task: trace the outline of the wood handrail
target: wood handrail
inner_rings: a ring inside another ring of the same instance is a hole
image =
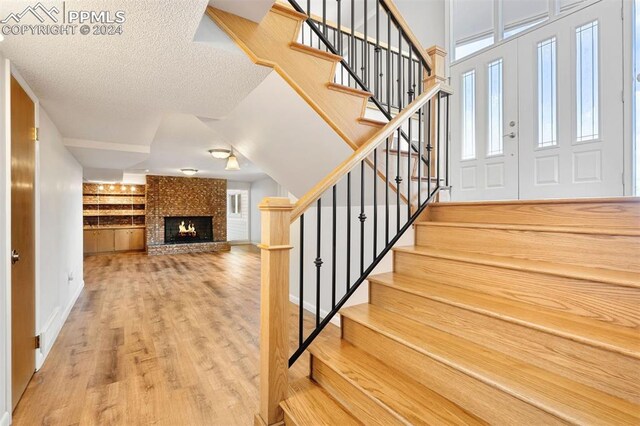
[[[395,4],[393,0],[380,0],[387,8],[389,12],[395,19],[405,35],[413,45],[423,61],[427,64],[430,70],[433,70],[433,63],[425,48],[424,48],[419,40],[415,35]]]
[[[295,205],[291,214],[291,224],[303,213],[320,197],[343,177],[347,173],[373,152],[378,146],[381,143],[390,136],[401,126],[403,122],[414,114],[438,93],[443,92],[451,94],[452,92],[448,86],[442,83],[436,83],[430,87],[413,101],[352,154],[352,155],[335,168],[331,173],[300,198]]]

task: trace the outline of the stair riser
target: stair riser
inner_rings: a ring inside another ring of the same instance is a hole
[[[573,264],[577,265],[640,272],[640,263],[637,255],[640,251],[640,237],[529,231],[438,226],[416,226],[416,245],[503,256],[510,256],[524,259]]]
[[[472,203],[464,205],[454,204],[433,205],[429,207],[423,216],[424,220],[446,222],[538,225],[553,226],[585,226],[598,228],[607,227],[619,227],[637,229],[640,225],[640,202],[623,201],[613,202],[577,202],[534,203],[529,204],[521,203],[488,204],[478,205]]]
[[[343,316],[342,322],[343,338],[418,381],[491,424],[543,424],[547,425],[564,424],[561,420],[519,399],[445,364],[435,360]]]
[[[537,366],[627,400],[639,403],[640,387],[640,362],[626,356],[597,348],[537,330],[491,317],[396,289],[370,281],[370,303],[377,306],[396,312],[444,331]]]
[[[365,424],[380,425],[399,425],[403,424],[400,420],[384,407],[368,396],[363,390],[356,386],[318,358],[312,355],[311,370],[311,378],[315,381],[328,393],[341,404],[355,417]]]
[[[640,304],[640,289],[620,286],[537,273],[419,255],[408,252],[394,251],[394,270],[401,274],[421,279],[427,278],[447,285],[486,293],[522,303],[538,308],[572,314],[595,320],[626,327],[631,331],[640,327],[640,313],[637,308]]]

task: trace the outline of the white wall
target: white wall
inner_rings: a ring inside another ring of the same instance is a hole
[[[9,222],[10,214],[10,191],[9,187],[10,173],[9,104],[10,65],[0,52],[0,425],[3,426],[9,423],[11,407],[10,394],[10,381],[9,346],[10,314],[9,310],[10,304],[10,270],[9,266],[10,238]]]
[[[36,332],[41,335],[41,348],[36,357],[37,369],[41,366],[79,294],[83,288],[82,167],[64,146],[60,133],[44,109],[40,108],[39,166],[38,171],[39,212],[37,256],[38,261],[37,280]]]
[[[261,235],[261,223],[259,205],[265,197],[270,197],[285,196],[281,187],[272,179],[270,177],[253,182],[252,181],[250,192],[250,238],[252,243],[256,244],[260,243]]]
[[[36,119],[40,129],[36,152],[36,334],[42,334],[42,348],[36,351],[36,369],[41,366],[83,286],[82,219],[82,168],[64,146],[60,133],[40,105],[36,102]],[[10,271],[9,258],[11,237],[10,232],[10,85],[11,67],[0,54],[0,165],[0,198],[1,202],[0,217],[0,426],[9,425],[11,408],[10,329]]]
[[[422,44],[425,49],[435,45],[446,48],[445,37],[447,29],[445,15],[445,6],[448,0],[423,0],[419,1],[413,0],[395,0],[396,6],[409,25],[411,29]]]

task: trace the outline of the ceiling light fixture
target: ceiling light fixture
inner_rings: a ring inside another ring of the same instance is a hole
[[[181,169],[181,171],[184,175],[188,176],[192,176],[196,174],[198,171],[197,169],[189,168],[185,168]]]
[[[104,190],[104,185],[99,185],[98,189],[101,191]]]
[[[115,186],[114,185],[110,185],[109,189],[112,190],[116,189],[115,188]]]
[[[226,159],[230,157],[232,153],[231,150],[227,149],[211,149],[207,152],[209,152],[213,158],[220,159]]]
[[[231,154],[228,158],[227,164],[225,168],[225,170],[232,171],[236,171],[240,170],[240,166],[238,161],[236,157],[232,152]]]

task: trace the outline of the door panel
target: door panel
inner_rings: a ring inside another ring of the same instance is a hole
[[[11,307],[12,329],[12,406],[15,408],[34,373],[35,367],[35,211],[34,187],[35,175],[35,105],[17,81],[12,76],[11,83],[11,238],[12,248],[19,256],[19,260],[12,264],[11,271],[12,287]]]
[[[521,194],[523,199],[623,196],[623,104],[621,98],[623,90],[621,0],[608,0],[596,3],[518,38],[520,117],[520,159],[519,163]],[[593,92],[598,97],[597,112],[592,119],[597,125],[599,136],[590,140],[580,142],[577,127],[580,94],[577,87],[576,67],[585,62],[577,53],[576,28],[597,21],[597,34],[592,35],[597,44],[594,77],[593,88],[589,87],[582,96],[589,96]],[[555,145],[539,148],[538,75],[538,43],[555,38],[557,85],[557,141]]]
[[[452,122],[461,124],[452,126],[452,198],[456,200],[509,199],[518,198],[518,150],[517,45],[513,43],[506,43],[452,67],[452,81],[457,82],[455,95],[452,104]],[[474,74],[475,86],[473,104],[475,108],[475,154],[473,159],[465,159],[463,148],[465,117],[465,106],[469,100],[469,91],[465,89],[465,75]]]

